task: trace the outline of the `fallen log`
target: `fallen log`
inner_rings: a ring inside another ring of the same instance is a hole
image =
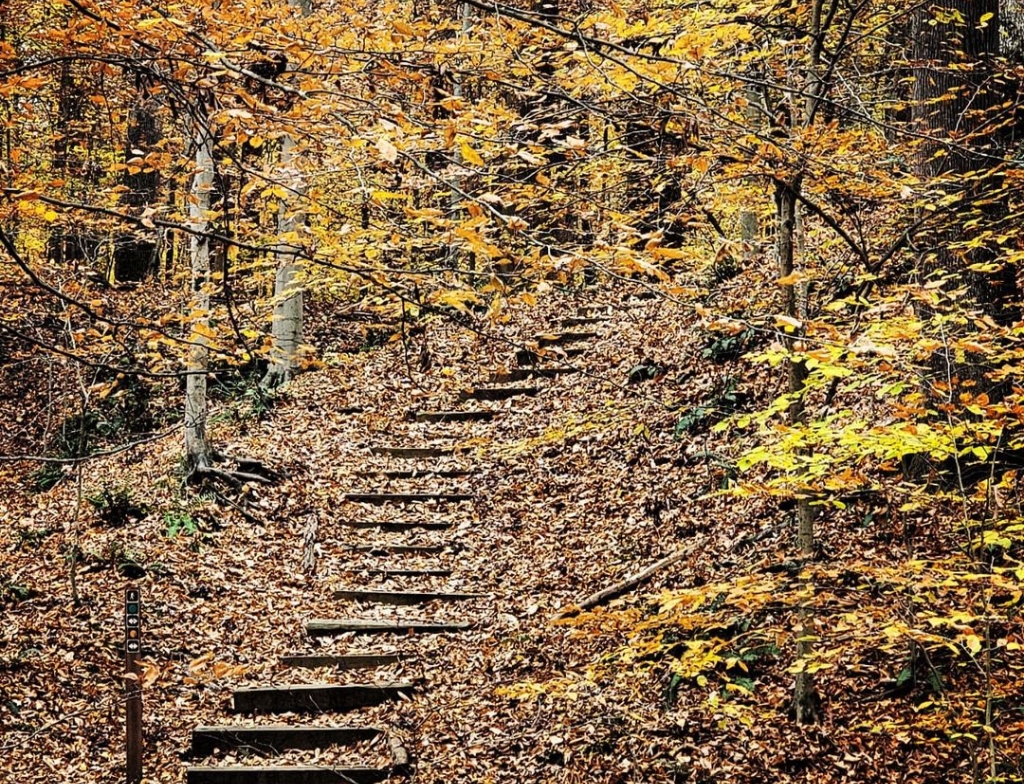
[[[588,610],[619,597],[631,590],[646,582],[658,572],[682,560],[694,552],[696,545],[691,545],[675,552],[627,578],[588,596],[579,602],[561,610],[556,614],[555,619],[562,619],[570,617],[582,611]]]

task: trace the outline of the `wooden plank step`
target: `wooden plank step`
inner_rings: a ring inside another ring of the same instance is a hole
[[[500,401],[523,395],[532,396],[536,395],[540,390],[536,387],[479,387],[462,391],[459,396],[461,400]]]
[[[637,292],[632,292],[627,295],[626,299],[647,300],[653,300],[658,298],[661,296],[659,292],[654,290],[644,290]]]
[[[217,726],[202,726],[194,728],[191,735],[191,753],[198,757],[208,756],[216,750],[243,749],[265,755],[273,755],[289,749],[320,749],[372,739],[382,734],[384,730],[378,727],[315,727],[280,725],[246,726],[221,725]]]
[[[374,555],[384,556],[398,554],[428,555],[444,553],[450,545],[406,545],[396,544],[387,546],[367,545],[351,545],[348,549],[355,552],[364,552]],[[438,523],[426,524],[426,526],[440,526],[444,527],[450,524]]]
[[[312,669],[329,667],[341,670],[362,669],[368,669],[400,663],[404,660],[401,655],[392,653],[384,654],[304,654],[288,655],[280,657],[279,661],[283,666],[307,669]]]
[[[365,411],[364,407],[355,405],[350,406],[346,406],[339,409],[332,409],[332,413],[343,414],[355,414],[364,413]]]
[[[608,320],[608,316],[580,315],[565,318],[560,322],[563,328],[592,325],[604,323]]]
[[[455,449],[451,447],[370,447],[371,454],[380,455],[402,459],[408,459],[431,458],[451,456],[455,453]]]
[[[382,476],[388,479],[437,478],[459,478],[473,476],[476,472],[468,470],[439,470],[423,469],[421,470],[362,470],[355,472],[356,477],[366,478]]]
[[[562,349],[558,352],[544,352],[543,357],[541,352],[525,349],[518,350],[515,355],[517,364],[521,366],[529,366],[538,364],[545,358],[549,356],[559,359],[566,358],[572,358],[581,356],[587,352],[587,348],[578,347]]]
[[[191,766],[186,769],[186,784],[378,784],[390,778],[393,772],[391,768],[349,767],[293,766]]]
[[[405,620],[383,621],[356,619],[314,619],[306,623],[307,634],[311,636],[328,636],[351,632],[362,634],[383,634],[394,633],[399,634],[416,633],[427,634],[465,631],[473,626],[469,622],[436,622],[421,620]]]
[[[376,569],[364,570],[369,574],[375,576],[381,576],[386,578],[399,577],[449,577],[453,574],[453,569],[439,568],[424,568],[420,569],[410,568],[382,568]]]
[[[413,421],[426,422],[453,422],[476,421],[489,421],[494,418],[495,412],[491,411],[470,410],[462,411],[419,411],[411,412],[410,417]]]
[[[373,706],[398,699],[411,693],[414,687],[408,683],[385,683],[379,684],[336,685],[330,684],[297,684],[274,687],[263,687],[239,689],[233,693],[231,710],[235,713],[316,713],[326,711],[344,711]]]
[[[390,591],[382,590],[355,589],[344,589],[334,591],[332,595],[335,600],[382,604],[392,606],[410,606],[435,601],[450,602],[484,598],[488,598],[489,594],[477,593],[453,592]]]
[[[475,496],[471,494],[461,493],[346,493],[343,497],[346,501],[357,503],[364,503],[380,505],[393,503],[400,504],[421,503],[434,501],[442,503],[454,503],[474,500]]]
[[[581,332],[565,332],[561,333],[541,334],[534,337],[538,346],[542,348],[552,346],[559,346],[571,343],[587,341],[598,337],[598,333],[591,331],[585,331]]]
[[[494,373],[487,379],[488,383],[506,383],[522,381],[532,378],[554,378],[559,376],[572,374],[580,372],[579,368],[569,367],[552,367],[548,368],[532,367],[522,367],[507,371]]]
[[[452,526],[452,522],[442,521],[365,521],[344,520],[339,521],[341,525],[349,528],[366,529],[374,528],[386,532],[405,532],[415,530],[445,530]]]

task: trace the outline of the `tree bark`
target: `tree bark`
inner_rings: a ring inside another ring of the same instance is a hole
[[[191,282],[193,293],[189,351],[186,366],[187,371],[185,405],[185,451],[187,472],[194,473],[210,466],[211,450],[207,430],[208,403],[207,392],[207,375],[209,356],[207,334],[210,328],[210,240],[208,236],[211,195],[214,181],[213,138],[203,116],[197,117],[194,141],[196,147],[195,166],[190,198],[190,227],[193,231],[191,239]]]
[[[1002,196],[1003,176],[998,164],[1004,130],[997,119],[999,104],[1004,100],[1002,80],[994,79],[993,67],[1000,52],[1000,0],[944,0],[937,4],[922,4],[915,13],[911,48],[914,67],[913,116],[915,130],[923,136],[914,163],[916,172],[924,181],[933,181],[938,190],[959,194],[964,202],[945,224],[936,226],[930,238],[931,252],[922,260],[921,277],[942,270],[959,272],[973,303],[1000,324],[1010,324],[1020,318],[1014,265],[1007,264],[993,274],[971,271],[970,265],[995,259],[999,251],[985,246],[961,256],[950,250],[950,244],[967,239],[974,218],[981,217],[982,231],[1005,215],[1006,209]]]
[[[278,209],[277,227],[279,244],[276,253],[278,264],[274,295],[275,302],[272,320],[272,333],[273,341],[268,370],[263,380],[263,386],[273,389],[288,382],[298,367],[298,353],[302,342],[304,313],[303,268],[298,255],[300,233],[305,223],[305,214],[296,203],[304,197],[305,187],[298,165],[295,140],[289,133],[282,136],[279,163],[279,175],[288,195],[282,199]],[[305,17],[311,10],[309,0],[289,0],[289,5],[298,9]]]

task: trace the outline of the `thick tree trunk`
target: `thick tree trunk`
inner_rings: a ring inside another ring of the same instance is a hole
[[[1006,211],[1001,195],[1002,173],[995,162],[1000,158],[1003,132],[994,119],[1003,97],[1002,80],[993,79],[993,65],[1000,52],[1000,0],[945,0],[937,4],[922,4],[914,15],[912,57],[914,65],[913,116],[915,128],[923,137],[916,155],[915,170],[922,179],[935,181],[942,190],[960,195],[963,203],[945,223],[936,226],[931,238],[932,251],[922,260],[922,276],[941,270],[954,271],[961,275],[972,303],[999,323],[1008,324],[1020,319],[1014,266],[1007,264],[993,274],[973,272],[968,266],[996,258],[996,249],[984,247],[963,256],[950,251],[950,244],[970,239],[967,228],[979,217],[983,225],[1000,220]]]
[[[148,207],[155,206],[158,198],[160,181],[158,170],[142,163],[129,163],[155,150],[161,138],[161,130],[158,112],[159,105],[155,98],[148,97],[145,85],[139,85],[140,94],[139,101],[130,113],[124,162],[128,165],[123,182],[127,189],[122,202],[136,214]],[[140,229],[115,238],[113,260],[115,281],[145,281],[158,267],[159,244],[157,231]]]
[[[207,394],[207,373],[209,357],[206,334],[210,328],[210,240],[208,236],[211,193],[214,181],[213,140],[210,131],[201,117],[197,122],[194,142],[196,146],[195,167],[190,200],[190,227],[194,233],[191,238],[191,274],[193,293],[193,318],[190,331],[191,343],[186,366],[187,372],[185,404],[185,439],[186,469],[190,472],[201,471],[210,465],[211,451],[207,430],[208,399]]]

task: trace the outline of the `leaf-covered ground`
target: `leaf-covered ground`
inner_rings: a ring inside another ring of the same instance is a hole
[[[791,513],[775,499],[722,495],[743,444],[709,429],[716,408],[764,405],[780,391],[773,373],[707,351],[714,340],[691,310],[661,299],[633,299],[624,291],[550,292],[482,335],[447,322],[430,323],[425,333],[359,354],[323,352],[326,368],[300,376],[262,421],[224,419],[214,428],[218,446],[230,455],[255,457],[288,474],[280,484],[217,497],[181,486],[178,441],[166,440],[87,464],[81,482],[84,495],[117,489],[138,508],[124,527],[103,526],[93,504],[79,504],[72,474],[46,493],[29,492],[25,464],[8,465],[0,521],[0,577],[5,621],[0,631],[0,756],[4,781],[106,782],[120,779],[124,756],[121,664],[123,588],[138,583],[144,594],[146,781],[183,782],[190,728],[233,720],[225,709],[235,687],[300,682],[415,681],[414,699],[348,714],[340,723],[383,725],[411,751],[417,782],[528,782],[971,781],[971,741],[921,719],[922,690],[886,690],[902,669],[900,653],[868,645],[860,629],[848,631],[848,650],[820,673],[822,723],[805,729],[788,719],[794,621]],[[877,602],[879,619],[891,617],[899,598],[884,590],[866,591],[857,574],[908,558],[897,523],[861,512],[824,516],[820,524],[821,574],[829,621]],[[558,323],[584,305],[599,305],[606,322],[573,329],[599,332],[572,361],[582,372],[537,382],[539,394],[499,403],[458,403],[458,392],[515,365],[514,351],[536,333],[561,331]],[[453,635],[307,640],[303,622],[328,617],[410,617],[472,621],[472,630]],[[489,597],[436,606],[391,608],[334,601],[331,590],[367,586],[481,592]],[[681,548],[689,554],[638,591],[574,622],[552,622],[557,611]],[[285,670],[277,661],[284,653],[401,651],[404,663],[368,671]],[[344,492],[379,491],[471,491],[475,501],[385,508],[346,503]],[[748,653],[741,668],[671,669],[695,640],[716,640]],[[284,754],[278,761],[384,763],[388,746],[381,740],[360,747]],[[391,534],[342,526],[344,519],[451,521],[450,529]],[[670,618],[664,591],[707,593],[701,629]],[[409,421],[409,410],[493,408],[493,422],[435,424]],[[453,457],[409,462],[370,454],[372,446],[457,446]],[[357,475],[370,468],[472,469],[471,477],[395,479]],[[391,543],[444,544],[437,556],[377,555],[364,548]],[[378,577],[370,570],[400,566],[451,568],[451,577]],[[943,554],[939,521],[922,518],[916,553]],[[303,573],[304,536],[316,520],[316,575]],[[77,540],[79,607],[72,604],[67,553]],[[338,716],[285,716],[240,721],[328,724]],[[1003,728],[1000,742],[1019,749],[1023,722]],[[964,675],[966,703],[978,698]],[[948,687],[962,676],[949,667]]]

